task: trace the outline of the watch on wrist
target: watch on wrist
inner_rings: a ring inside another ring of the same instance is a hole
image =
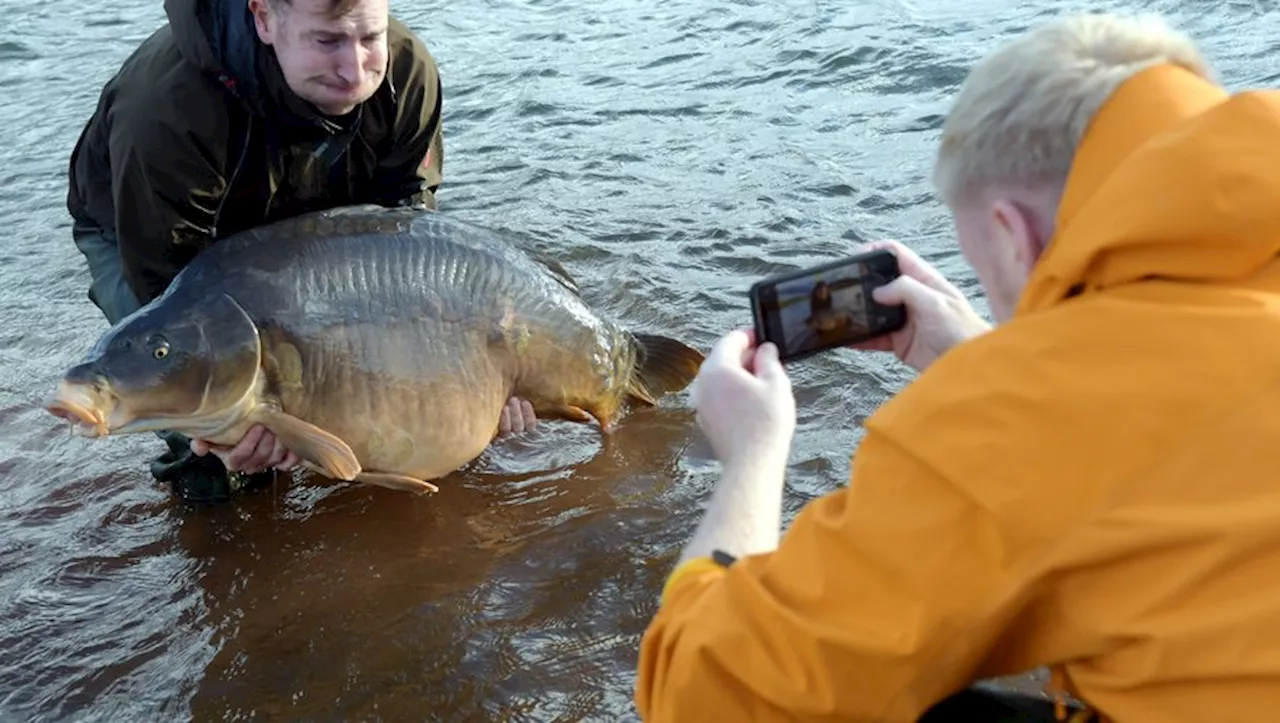
[[[714,549],[711,554],[711,559],[716,563],[723,567],[730,567],[737,559],[736,557],[719,549]]]

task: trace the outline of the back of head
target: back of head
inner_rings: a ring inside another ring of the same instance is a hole
[[[1062,189],[1071,167],[1072,159],[1092,118],[1118,86],[1139,71],[1158,64],[1175,64],[1216,82],[1212,69],[1189,36],[1173,29],[1157,16],[1148,15],[1130,16],[1094,13],[1062,17],[1035,28],[1004,45],[975,65],[961,87],[945,122],[932,180],[949,206],[991,187]]]

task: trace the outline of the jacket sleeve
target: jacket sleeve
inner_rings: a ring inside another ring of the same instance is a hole
[[[717,720],[914,720],[933,703],[968,684],[998,629],[999,606],[992,599],[1001,584],[1000,543],[995,521],[959,489],[872,427],[856,454],[850,485],[812,502],[799,513],[775,552],[741,559],[725,570],[694,559],[672,573],[658,611],[642,639],[634,701],[644,721],[668,723]]]
[[[218,201],[227,186],[222,171],[226,154],[217,152],[194,129],[165,122],[163,114],[143,112],[115,117],[110,137],[112,187],[116,229],[125,279],[143,305],[162,293],[185,264],[211,243]]]
[[[379,163],[376,180],[378,203],[387,206],[423,204],[435,208],[435,193],[442,181],[443,146],[442,133],[442,85],[435,62],[419,39],[410,33],[396,61],[399,90],[392,131],[393,145],[385,157]]]

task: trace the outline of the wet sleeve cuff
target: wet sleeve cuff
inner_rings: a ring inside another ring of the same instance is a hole
[[[666,603],[672,591],[680,582],[695,579],[699,579],[709,575],[715,575],[724,574],[725,564],[711,557],[698,557],[686,561],[675,568],[665,582],[660,597],[660,606]]]

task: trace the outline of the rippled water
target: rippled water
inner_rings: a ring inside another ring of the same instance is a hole
[[[6,5],[0,39],[0,124],[6,140],[0,152],[0,503],[0,719],[335,717],[369,719],[629,720],[636,646],[671,561],[693,526],[715,476],[682,398],[630,418],[607,450],[591,428],[555,423],[493,449],[478,466],[445,481],[445,494],[418,500],[386,490],[289,483],[213,510],[184,510],[146,472],[161,443],[151,437],[97,442],[71,438],[35,406],[55,375],[106,327],[84,294],[89,279],[72,244],[64,207],[66,158],[104,80],[164,16],[159,0],[98,5],[50,0]],[[1034,21],[1057,3],[753,1],[489,2],[391,4],[424,37],[440,64],[445,87],[446,166],[440,207],[474,220],[519,231],[566,262],[596,307],[641,328],[662,329],[704,346],[748,318],[743,293],[757,276],[813,263],[844,252],[853,240],[884,236],[906,239],[976,295],[973,279],[950,245],[946,220],[924,180],[945,101],[976,54]],[[800,425],[792,462],[787,513],[844,481],[863,418],[911,377],[885,359],[840,352],[796,367]],[[1280,13],[1273,2],[1169,2],[1150,3],[1199,36],[1232,88],[1280,81]]]

